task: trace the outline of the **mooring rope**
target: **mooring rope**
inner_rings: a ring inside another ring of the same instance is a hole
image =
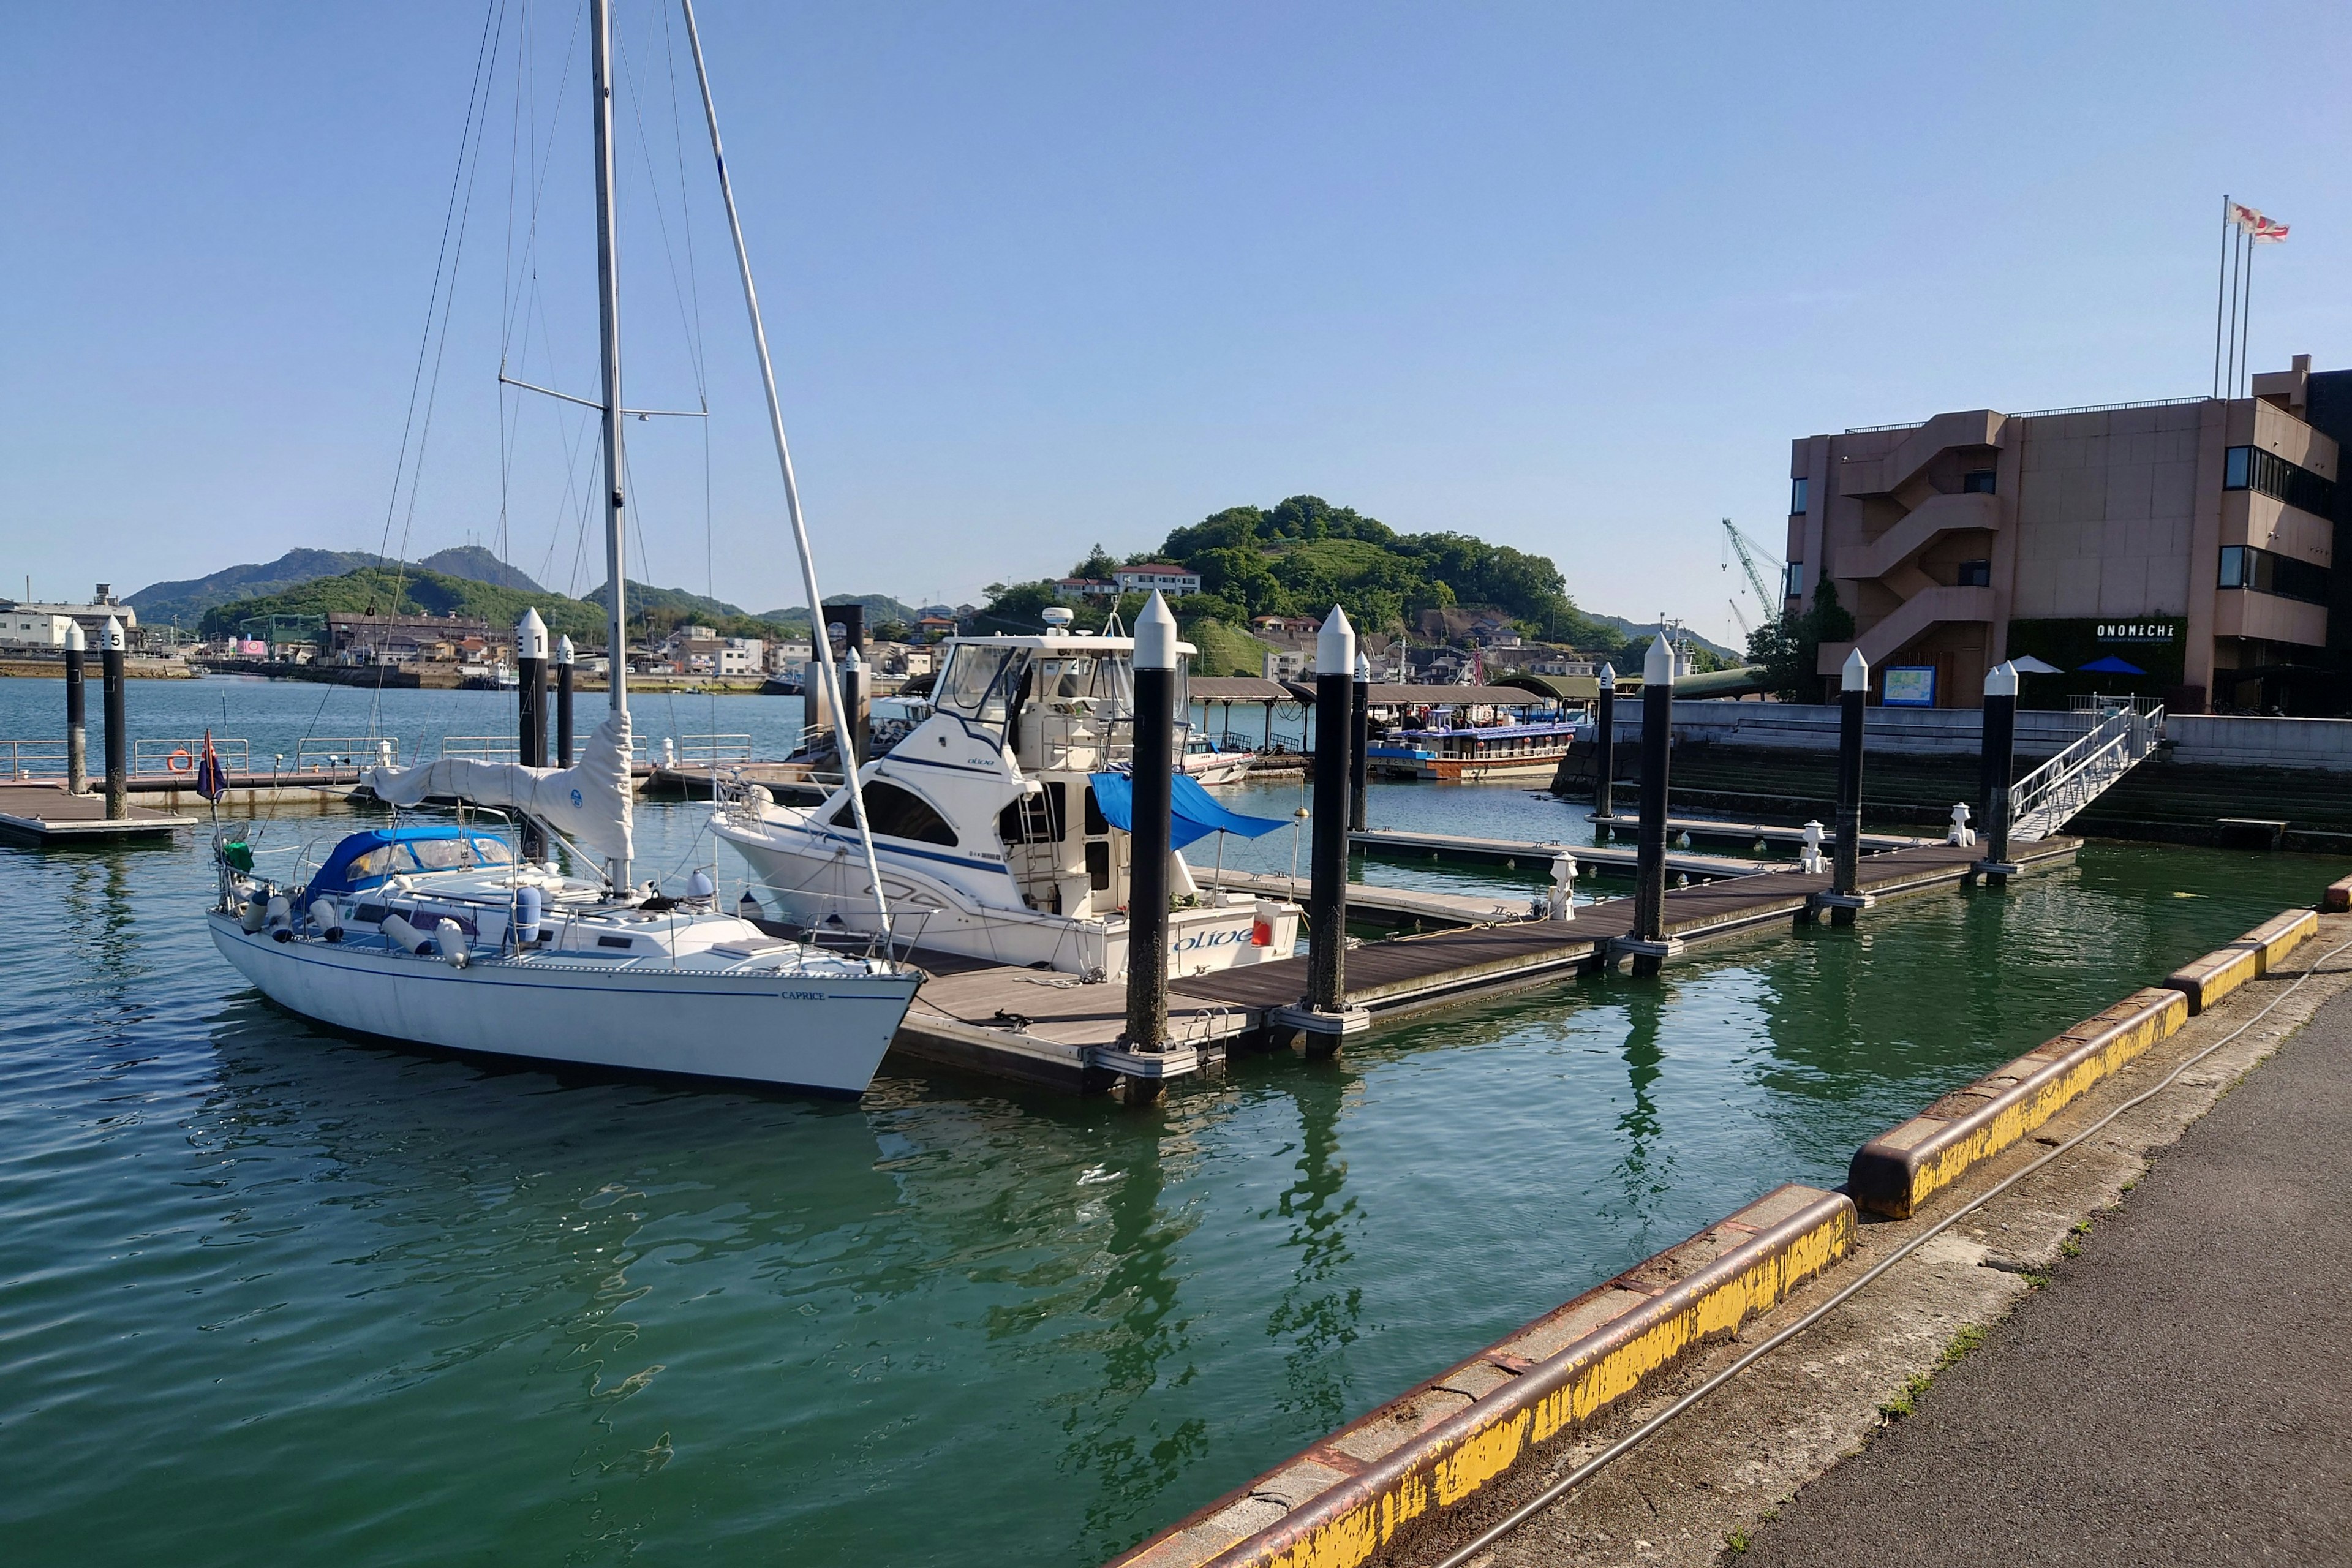
[[[1756,1346],[1598,1455],[1556,1482],[1438,1563],[1436,1568],[1460,1568],[1612,1463],[1645,1443],[1668,1423],[1756,1363],[1815,1325],[1922,1246],[2012,1186],[2067,1153],[2124,1115],[2166,1090],[2184,1073],[2242,1036],[2293,995],[2324,964],[2352,949],[2348,941],[2310,963],[2285,990],[2228,1035],[2179,1063],[2156,1085],[2125,1101],[1913,1237],[1805,1315]]]

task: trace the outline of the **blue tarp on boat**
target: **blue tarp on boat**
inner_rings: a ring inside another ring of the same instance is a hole
[[[1171,778],[1171,847],[1181,849],[1213,832],[1226,832],[1252,839],[1289,825],[1286,820],[1251,816],[1232,812],[1214,800],[1196,780],[1179,773]],[[1097,773],[1090,776],[1097,805],[1107,823],[1124,831],[1132,831],[1132,785],[1129,775],[1114,773]]]

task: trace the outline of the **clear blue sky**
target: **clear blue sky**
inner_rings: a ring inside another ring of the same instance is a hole
[[[1097,539],[1123,553],[1223,506],[1310,490],[1410,531],[1459,529],[1553,556],[1588,607],[1730,631],[1715,519],[1778,539],[1790,437],[1961,406],[2039,407],[2200,393],[2210,383],[2218,196],[2227,189],[2294,226],[2291,242],[2262,252],[2252,343],[2258,369],[2301,351],[2352,365],[2346,182],[2352,16],[2342,5],[1846,7],[1292,5],[809,6],[709,0],[701,16],[828,589],[966,600],[990,581],[1061,573]],[[123,589],[310,545],[371,550],[380,541],[484,8],[417,5],[15,6],[0,58],[0,592]],[[702,426],[631,425],[650,574],[761,609],[799,601],[737,298],[691,118],[683,215],[661,12],[650,0],[615,0],[624,57],[624,223],[631,403],[675,408],[697,396],[686,322],[698,301],[709,374],[715,568],[704,564]],[[530,215],[528,174],[509,203],[509,148],[542,147],[535,321],[518,374],[593,392],[583,58],[558,92],[579,4],[509,0],[421,491],[393,518],[411,556],[498,531],[501,306]],[[512,421],[509,555],[554,587],[586,588],[560,458],[572,415],[535,399]]]

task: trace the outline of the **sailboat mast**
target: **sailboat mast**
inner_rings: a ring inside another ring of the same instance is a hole
[[[603,437],[609,627],[608,675],[611,710],[626,713],[627,646],[625,598],[625,515],[622,409],[609,0],[590,0],[593,67],[593,109],[603,414]],[[616,892],[627,890],[631,867],[625,858],[614,861],[611,873]]]

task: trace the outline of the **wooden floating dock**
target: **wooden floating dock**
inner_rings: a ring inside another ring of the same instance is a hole
[[[1275,1012],[1297,1006],[1306,993],[1307,960],[1296,956],[1170,980],[1170,1051],[1149,1056],[1121,1049],[1126,1016],[1125,985],[919,950],[913,959],[930,973],[892,1047],[893,1054],[1086,1093],[1140,1081],[1155,1093],[1161,1083],[1221,1062],[1234,1043],[1271,1044]],[[1579,908],[1569,921],[1501,917],[1425,934],[1357,944],[1347,954],[1347,1006],[1379,1020],[1440,1005],[1478,1001],[1597,971],[1611,964],[1612,942],[1630,933],[1635,900],[1622,898]],[[1784,864],[1666,891],[1664,920],[1668,936],[1688,945],[1815,918],[1814,897],[1832,887],[1828,875],[1805,875]],[[1859,889],[1877,900],[1973,880],[1982,850],[1932,842],[1866,856],[1860,864]],[[2023,872],[2063,865],[2079,850],[2080,840],[2056,837],[2012,847],[2011,861]],[[1485,900],[1350,885],[1351,910],[1360,895],[1475,904]],[[1226,871],[1225,886],[1287,893],[1295,879]]]
[[[930,972],[892,1044],[891,1053],[1082,1092],[1103,1092],[1121,1078],[1156,1081],[1189,1075],[1223,1058],[1228,1041],[1260,1026],[1256,1013],[1229,1003],[1171,994],[1169,1008],[1170,1050],[1154,1055],[1128,1052],[1119,1044],[1126,1024],[1127,993],[1124,982],[1082,982],[1076,976],[919,950],[913,961]]]
[[[1614,941],[1630,933],[1634,900],[1621,899],[1580,908],[1570,921],[1534,920],[1364,944],[1349,952],[1346,970],[1349,1007],[1381,1016],[1447,1001],[1477,999],[1603,967]],[[1800,874],[1791,868],[1668,890],[1664,903],[1666,935],[1687,943],[1718,939],[1809,916],[1813,896],[1830,890],[1830,876]],[[1930,844],[1865,857],[1857,880],[1861,892],[1881,899],[1970,881],[1982,849]],[[1257,1010],[1262,1019],[1274,1009],[1296,1005],[1307,991],[1307,960],[1291,959],[1171,981],[1171,993]],[[2023,870],[2061,864],[2077,853],[2079,840],[2055,837],[2012,848],[2012,862]]]
[[[1459,894],[1391,888],[1351,882],[1348,892],[1351,923],[1444,928],[1486,925],[1528,919],[1530,898]],[[1193,879],[1202,887],[1305,903],[1311,887],[1308,879],[1280,874],[1193,867]]]
[[[168,835],[180,828],[196,826],[196,818],[127,805],[125,818],[109,818],[103,794],[70,795],[61,784],[0,784],[0,830],[46,845],[92,844]]]
[[[1801,826],[1746,823],[1708,818],[1668,817],[1668,837],[1685,837],[1694,841],[1731,842],[1762,845],[1802,846],[1805,832]],[[1945,843],[1943,838],[1864,831],[1859,836],[1860,847],[1865,853]],[[1630,837],[1638,830],[1638,816],[1631,815],[1592,816],[1596,828]],[[1826,823],[1822,830],[1825,848],[1833,838],[1833,830]]]
[[[1350,848],[1381,858],[1494,864],[1532,871],[1548,871],[1555,857],[1564,848],[1575,856],[1580,871],[1595,868],[1632,874],[1638,852],[1628,847],[1508,840],[1436,833],[1374,830],[1350,833]],[[1712,879],[1743,877],[1774,869],[1773,864],[1747,858],[1669,849],[1666,860],[1668,874]]]

